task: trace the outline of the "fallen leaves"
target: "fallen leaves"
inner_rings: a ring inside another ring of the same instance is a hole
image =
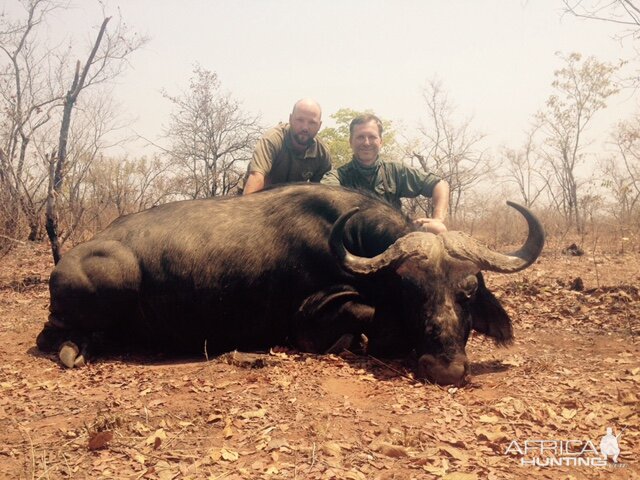
[[[461,463],[466,464],[469,460],[469,454],[465,448],[460,448],[449,445],[443,444],[438,447],[440,452],[441,453],[461,462]]]
[[[409,457],[409,453],[408,449],[402,446],[390,444],[382,443],[377,447],[376,451],[381,454],[391,458],[400,458]]]
[[[494,415],[480,415],[479,419],[477,420],[482,423],[492,424],[496,424],[500,422],[501,420],[500,418]]]
[[[449,473],[444,475],[441,480],[478,480],[478,475],[474,473],[468,473],[452,472],[454,473]]]
[[[156,450],[159,448],[163,441],[167,439],[167,436],[163,428],[158,429],[144,441],[146,445],[151,445],[154,450]]]
[[[480,441],[485,440],[493,444],[497,444],[505,441],[509,438],[506,432],[500,429],[491,429],[484,427],[475,429],[475,433],[477,437]]]
[[[317,356],[281,349],[244,360],[174,361],[114,356],[84,368],[63,371],[47,358],[27,353],[41,325],[33,319],[33,309],[46,319],[47,298],[45,289],[19,303],[5,296],[16,291],[0,291],[1,335],[6,348],[0,351],[0,477],[53,478],[227,479],[231,480],[288,478],[370,480],[406,480],[414,477],[453,480],[500,479],[521,476],[541,480],[546,472],[519,468],[517,456],[503,455],[511,440],[568,438],[589,439],[597,444],[609,425],[619,434],[623,461],[629,463],[640,454],[639,396],[640,368],[637,336],[640,305],[636,290],[623,286],[590,290],[589,277],[578,271],[570,275],[583,277],[586,289],[579,292],[555,282],[557,274],[547,270],[541,276],[498,276],[486,279],[514,318],[516,344],[504,350],[477,336],[466,346],[473,374],[471,386],[445,388],[412,381],[410,361],[385,360],[383,365],[358,356]],[[33,452],[33,470],[25,471],[25,452]],[[625,479],[623,469],[615,469],[607,478]],[[499,279],[507,288],[494,288]],[[262,368],[252,368],[266,359]]]
[[[239,456],[238,452],[235,451],[227,448],[222,448],[220,451],[221,457],[222,459],[230,462],[234,462],[238,460]]]
[[[640,400],[636,392],[618,390],[618,399],[622,404],[627,405],[633,405],[640,406]]]
[[[334,442],[324,442],[321,447],[321,451],[328,455],[332,457],[340,457],[342,453],[342,449],[340,445],[338,443]]]
[[[225,424],[222,434],[225,439],[230,439],[234,434],[234,433],[231,420],[227,417]]]
[[[263,418],[266,414],[267,413],[266,409],[262,408],[261,408],[257,410],[244,412],[239,414],[240,417],[244,419]]]
[[[88,443],[88,449],[93,451],[105,448],[113,438],[113,431],[102,431],[90,435]]]

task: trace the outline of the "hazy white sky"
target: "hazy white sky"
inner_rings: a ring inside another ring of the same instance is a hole
[[[120,80],[116,92],[128,115],[136,117],[135,130],[147,137],[156,139],[167,122],[171,104],[160,95],[163,88],[174,95],[186,87],[195,63],[218,74],[223,86],[251,113],[261,114],[264,127],[286,120],[294,100],[311,95],[323,105],[325,125],[331,124],[329,115],[340,108],[371,109],[384,118],[415,128],[425,113],[421,89],[433,77],[441,80],[460,117],[474,116],[474,127],[487,134],[489,146],[509,145],[518,146],[533,114],[542,107],[551,90],[552,72],[562,64],[554,53],[576,51],[612,62],[631,55],[631,50],[611,38],[620,28],[608,23],[583,21],[561,14],[561,0],[470,0],[466,1],[404,0],[323,0],[105,0],[107,14],[116,14],[119,8],[125,22],[152,39],[145,48],[132,58],[132,67]],[[102,19],[97,1],[76,1],[73,11],[59,11],[51,26],[55,30],[88,38]],[[598,127],[603,128],[637,110],[637,100],[629,94],[618,96],[600,117]]]

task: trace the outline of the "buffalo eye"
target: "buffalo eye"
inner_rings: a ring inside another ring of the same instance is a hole
[[[469,275],[459,283],[459,296],[463,299],[468,300],[474,295],[477,290],[478,286],[478,281],[476,275]]]

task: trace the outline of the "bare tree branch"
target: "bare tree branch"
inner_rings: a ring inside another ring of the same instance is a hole
[[[435,79],[428,83],[423,92],[423,97],[427,112],[427,122],[420,130],[422,137],[418,143],[422,147],[411,152],[413,157],[425,171],[436,173],[449,182],[451,188],[450,199],[451,216],[455,220],[462,205],[462,201],[465,193],[483,179],[492,169],[491,160],[480,146],[485,135],[471,129],[471,118],[454,124],[454,109],[440,83]],[[421,207],[428,214],[428,204]]]
[[[568,223],[574,225],[581,233],[584,228],[579,195],[584,182],[578,179],[576,172],[577,166],[584,161],[583,151],[585,144],[584,134],[595,114],[606,107],[606,100],[619,91],[613,82],[613,76],[620,67],[598,61],[591,56],[583,61],[581,54],[573,53],[567,56],[560,56],[564,62],[565,66],[555,72],[552,84],[557,93],[550,96],[545,109],[538,112],[537,117],[545,137],[545,148],[543,154],[547,165],[553,173],[558,189],[555,193],[560,196],[557,202]]]
[[[229,93],[222,93],[217,75],[213,72],[196,67],[191,78],[189,90],[178,96],[164,95],[174,106],[170,124],[166,132],[166,137],[170,142],[169,154],[178,169],[178,174],[182,181],[184,193],[191,198],[205,197],[229,194],[237,185],[245,171],[247,162],[250,158],[253,146],[258,138],[260,131],[257,117],[253,117],[243,112],[239,103],[233,99]]]
[[[77,62],[71,86],[68,90],[64,100],[63,111],[58,144],[57,156],[55,160],[55,169],[49,173],[54,175],[50,182],[50,186],[47,198],[46,221],[46,229],[50,240],[55,264],[59,261],[61,246],[65,238],[61,238],[58,229],[57,199],[61,192],[64,180],[67,156],[67,147],[71,125],[71,118],[74,107],[81,92],[93,85],[109,80],[122,71],[117,66],[112,72],[107,68],[112,65],[120,65],[126,60],[127,56],[145,43],[147,39],[137,39],[132,43],[124,36],[119,36],[117,41],[106,35],[107,27],[111,17],[106,17],[103,21],[85,64],[81,67],[80,61]],[[102,51],[100,47],[106,38],[108,43]],[[79,218],[83,211],[82,206],[78,212]]]

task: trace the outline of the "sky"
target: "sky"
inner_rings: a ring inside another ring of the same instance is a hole
[[[439,0],[323,0],[104,0],[106,15],[120,15],[135,31],[150,37],[149,43],[132,57],[130,69],[120,77],[114,92],[127,116],[135,119],[131,127],[139,134],[157,142],[169,120],[172,104],[162,97],[162,89],[174,95],[186,89],[195,64],[217,73],[224,89],[241,102],[246,113],[259,114],[264,127],[286,120],[296,99],[312,96],[322,104],[324,126],[332,126],[330,115],[341,108],[370,109],[410,135],[426,117],[422,92],[428,80],[439,80],[460,119],[472,117],[473,128],[485,134],[488,145],[519,147],[535,113],[552,92],[553,71],[563,65],[555,52],[578,52],[611,62],[633,56],[631,45],[622,45],[613,38],[620,26],[604,22],[584,21],[562,13],[561,0]],[[102,19],[100,4],[91,0],[71,1],[71,9],[59,10],[49,24],[51,31],[85,40],[93,38]],[[594,125],[594,135],[637,111],[638,99],[629,91],[613,99]],[[9,0],[9,12],[16,1]]]

